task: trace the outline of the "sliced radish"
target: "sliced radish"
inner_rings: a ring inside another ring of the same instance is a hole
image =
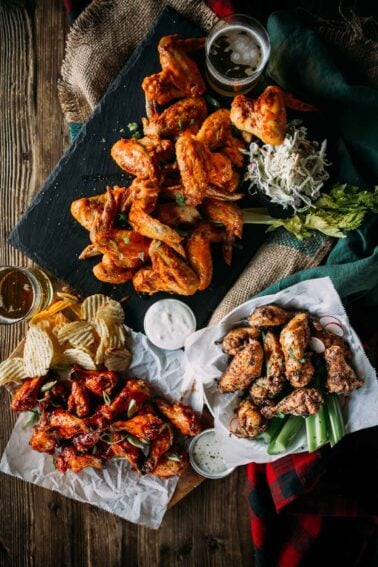
[[[310,340],[309,344],[312,351],[319,354],[325,351],[325,346],[323,342],[319,339],[315,337],[311,337]]]
[[[342,325],[341,325],[338,323],[329,323],[323,328],[329,332],[335,335],[342,337],[344,336],[344,331]]]

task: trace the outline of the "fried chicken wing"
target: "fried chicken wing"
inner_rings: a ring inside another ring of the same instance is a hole
[[[225,226],[227,237],[230,239],[237,237],[238,238],[242,238],[243,220],[241,210],[236,204],[215,199],[210,199],[206,198],[203,204],[204,213],[208,220],[214,223],[220,223]]]
[[[137,177],[132,182],[129,188],[129,192],[126,199],[123,200],[121,207],[122,212],[127,209],[133,202],[137,201],[138,205],[141,206],[146,213],[150,213],[155,209],[157,202],[160,190],[159,182],[156,178],[152,179],[142,179]]]
[[[111,450],[114,456],[124,459],[128,460],[133,470],[139,471],[141,466],[142,458],[142,454],[140,450],[136,447],[127,441],[122,434],[117,433],[113,433],[112,438]]]
[[[130,174],[142,179],[149,179],[157,177],[159,173],[159,161],[164,161],[173,157],[174,149],[173,143],[169,140],[165,140],[158,138],[153,138],[145,137],[138,140],[134,139],[119,139],[112,147],[111,152],[111,156],[119,167]]]
[[[210,245],[213,243],[224,241],[224,232],[218,229],[209,223],[201,223],[191,233],[187,241],[187,247],[186,249],[189,262],[199,279],[198,290],[204,290],[209,286],[212,280],[213,272],[213,264]]]
[[[223,393],[233,392],[245,389],[249,387],[252,381],[261,376],[263,361],[263,349],[260,342],[254,339],[251,339],[248,345],[242,350],[237,353],[221,377],[218,384],[218,390]]]
[[[231,192],[236,189],[239,179],[238,174],[233,171],[231,161],[223,153],[217,152],[212,153],[207,151],[204,155],[206,156],[206,168],[208,183],[211,185],[222,188]]]
[[[158,477],[163,478],[169,478],[173,476],[177,476],[182,475],[184,471],[188,468],[188,458],[187,454],[183,451],[173,447],[172,446],[172,450],[164,454],[159,460],[157,465],[151,474]]]
[[[164,424],[157,438],[151,443],[148,457],[143,464],[141,470],[143,474],[147,474],[152,472],[156,467],[159,460],[161,456],[169,450],[173,442],[173,427],[169,424]]]
[[[135,412],[139,411],[145,401],[152,399],[152,390],[145,380],[141,379],[130,379],[110,404],[106,404],[101,407],[101,414],[109,420],[109,421],[115,418],[119,414],[129,410],[131,402],[134,407]]]
[[[260,328],[263,327],[269,327],[282,326],[290,319],[291,315],[289,312],[280,307],[276,305],[263,305],[254,309],[248,317],[248,321],[251,326]]]
[[[258,406],[269,402],[269,400],[277,396],[283,389],[287,382],[285,376],[285,362],[284,357],[279,340],[272,331],[268,331],[265,336],[263,345],[264,347],[266,363],[266,376],[258,379],[253,383],[249,391],[252,401]]]
[[[123,420],[117,421],[112,424],[110,429],[114,432],[125,431],[141,440],[153,441],[157,437],[164,423],[156,414],[148,414],[138,415],[128,420]]]
[[[321,340],[326,348],[333,346],[339,346],[343,351],[343,353],[346,359],[351,359],[351,354],[350,350],[345,342],[342,337],[329,332],[325,329],[322,326],[318,321],[312,319],[311,324],[311,335]]]
[[[208,183],[207,169],[205,160],[206,152],[205,146],[189,133],[184,133],[178,139],[176,143],[176,151],[177,161],[181,176],[183,188],[186,204],[193,206],[199,205],[203,200],[205,196]]]
[[[69,376],[70,379],[80,382],[92,393],[98,397],[103,399],[103,392],[110,395],[120,380],[117,372],[105,370],[85,370],[75,364],[71,369]]]
[[[102,461],[101,459],[91,455],[81,454],[80,455],[76,452],[75,448],[71,446],[68,446],[63,448],[60,454],[56,458],[55,465],[57,470],[64,473],[70,468],[74,473],[78,473],[85,468],[90,467],[99,469],[102,468]]]
[[[238,425],[235,432],[238,436],[248,438],[255,438],[266,429],[267,424],[265,419],[260,411],[250,400],[247,399],[242,401],[236,411],[236,415],[238,419]]]
[[[194,411],[191,407],[178,402],[170,404],[161,398],[158,398],[154,400],[159,410],[165,417],[169,419],[176,429],[177,429],[184,435],[194,436],[201,432],[202,427]]]
[[[195,131],[192,129],[198,129],[207,115],[207,107],[204,99],[200,97],[183,99],[171,105],[160,114],[155,114],[149,119],[142,119],[144,127],[144,134],[147,136],[155,136],[167,138],[176,137],[180,135],[184,131],[189,128],[192,133]]]
[[[102,432],[101,430],[91,432],[82,434],[77,436],[72,439],[72,442],[78,452],[87,452],[91,449],[96,446],[100,439]]]
[[[102,259],[100,263],[93,267],[93,273],[96,278],[100,281],[107,283],[114,284],[118,284],[125,283],[128,281],[130,281],[135,273],[136,269],[126,268],[122,268],[116,265],[111,257],[105,254]]]
[[[154,215],[160,222],[171,227],[177,227],[183,225],[195,225],[201,220],[201,216],[198,210],[192,206],[182,205],[172,202],[160,204],[155,209]]]
[[[87,417],[90,413],[91,409],[90,404],[90,400],[88,390],[78,382],[74,381],[73,380],[72,385],[71,393],[68,399],[67,408],[70,413],[75,414],[80,418]]]
[[[42,385],[45,379],[44,375],[39,377],[31,378],[24,379],[22,384],[19,388],[14,395],[11,403],[11,407],[14,411],[19,412],[28,410],[32,410],[37,404],[40,391]]]
[[[324,401],[320,391],[315,388],[297,388],[274,406],[266,406],[261,409],[261,413],[268,419],[270,419],[276,415],[281,413],[284,414],[289,414],[299,416],[306,416],[317,413]]]
[[[91,429],[86,420],[73,415],[64,409],[56,408],[49,413],[48,420],[49,429],[56,431],[57,436],[63,439],[70,439],[75,436],[86,433],[90,433]]]
[[[345,352],[343,348],[337,345],[329,347],[323,352],[327,367],[327,372],[326,387],[330,393],[331,392],[341,395],[347,395],[352,391],[359,388],[364,384],[364,380],[358,377],[354,371],[346,361],[345,358]]]
[[[158,49],[162,71],[145,78],[142,83],[142,88],[145,92],[147,98],[163,105],[176,98],[191,97],[195,97],[201,95],[205,92],[206,87],[201,75],[195,62],[188,57],[187,53],[203,48],[205,43],[205,38],[182,39],[178,34],[163,37],[159,42]]]
[[[94,222],[103,211],[108,194],[106,192],[102,194],[89,197],[83,197],[72,202],[70,211],[72,216],[86,229],[90,231]],[[121,202],[122,200],[128,192],[128,188],[115,186],[112,190],[117,201],[117,202]]]
[[[44,453],[53,454],[57,445],[57,441],[54,434],[47,432],[48,428],[44,427],[35,427],[34,431],[29,443],[33,450]]]
[[[309,321],[309,317],[308,313],[299,312],[290,320],[282,330],[280,336],[280,341],[285,358],[286,372],[286,377],[294,387],[302,387],[307,385],[311,380],[314,374],[314,367],[311,361],[311,354],[306,352],[309,344],[310,334]]]
[[[222,351],[232,357],[242,350],[253,340],[258,340],[260,337],[260,332],[258,329],[250,327],[237,327],[230,330],[224,337],[222,341]]]

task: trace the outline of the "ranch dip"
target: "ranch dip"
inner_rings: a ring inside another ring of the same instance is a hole
[[[196,319],[191,309],[184,303],[178,300],[172,299],[165,299],[156,302],[150,307],[146,313],[144,321],[144,330],[149,340],[158,347],[169,350],[175,350],[183,347],[186,339],[196,330]]]
[[[189,455],[191,464],[194,469],[203,476],[210,478],[221,478],[231,473],[234,469],[227,468],[223,458],[222,451],[216,438],[214,429],[209,429],[202,432],[191,441],[189,449]]]

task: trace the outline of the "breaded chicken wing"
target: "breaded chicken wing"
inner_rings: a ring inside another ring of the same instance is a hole
[[[327,372],[326,387],[330,393],[331,392],[341,395],[347,395],[352,391],[359,388],[364,384],[364,380],[358,377],[354,371],[346,361],[345,358],[345,352],[343,348],[337,345],[329,347],[323,352],[327,367]]]
[[[159,410],[165,417],[169,419],[176,429],[177,429],[184,435],[194,436],[201,432],[202,427],[194,411],[191,407],[178,402],[170,404],[161,398],[158,398],[154,400]]]
[[[320,391],[315,388],[297,388],[274,406],[266,406],[261,409],[261,413],[268,419],[270,419],[276,415],[281,413],[284,414],[289,414],[299,416],[306,416],[317,413],[324,401]]]
[[[218,384],[218,390],[223,393],[227,393],[245,389],[249,387],[252,381],[261,376],[263,361],[263,349],[260,342],[257,340],[251,339],[248,345],[242,350],[237,353],[221,377]]]
[[[224,337],[222,341],[222,351],[230,356],[234,356],[239,352],[253,340],[258,340],[260,337],[260,332],[257,328],[249,327],[237,327],[230,330]]]
[[[285,357],[286,372],[286,377],[294,387],[302,387],[307,385],[311,380],[314,374],[314,367],[311,361],[311,354],[306,352],[308,348],[310,336],[309,319],[308,313],[299,312],[292,318],[282,330],[280,336],[280,341]]]
[[[266,420],[259,409],[248,399],[242,401],[236,411],[236,415],[238,419],[238,425],[235,432],[238,436],[248,438],[255,438],[267,428]]]

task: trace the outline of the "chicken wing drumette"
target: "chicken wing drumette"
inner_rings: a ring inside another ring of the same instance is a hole
[[[258,340],[260,337],[260,332],[257,328],[251,327],[237,327],[232,329],[223,337],[222,344],[222,351],[232,357],[242,350],[253,340]]]
[[[298,312],[283,329],[280,335],[280,340],[285,358],[286,370],[286,377],[294,387],[302,387],[307,385],[311,380],[314,374],[314,367],[311,360],[311,354],[307,352],[310,337],[309,318],[308,313]]]
[[[345,360],[345,353],[344,349],[337,345],[327,348],[324,352],[324,357],[326,362],[327,368],[326,388],[331,392],[339,394],[347,395],[352,391],[361,387],[364,383],[363,379],[359,378],[354,371]]]
[[[245,389],[249,387],[252,381],[261,376],[261,372],[263,363],[263,349],[260,342],[254,339],[251,339],[250,343],[242,350],[236,354],[226,370],[222,375],[219,381],[218,386],[219,391],[223,393],[233,392]]]
[[[320,391],[315,388],[297,388],[274,406],[266,406],[261,409],[261,413],[268,419],[270,419],[276,415],[281,413],[284,414],[289,414],[299,416],[306,416],[317,413],[320,406],[324,401]]]
[[[178,402],[171,404],[160,398],[154,400],[160,412],[167,418],[168,418],[175,428],[179,430],[182,434],[192,436],[196,435],[202,431],[202,427],[194,411],[191,407]]]
[[[238,420],[238,424],[235,432],[239,437],[253,438],[257,437],[262,432],[266,429],[266,421],[260,410],[249,400],[247,399],[242,401],[236,411],[236,415]]]
[[[253,310],[249,316],[248,319],[250,326],[259,328],[270,327],[282,326],[289,320],[292,315],[291,313],[276,305],[262,305]]]
[[[285,376],[285,364],[284,357],[279,340],[272,331],[268,331],[265,336],[263,345],[266,359],[266,376],[258,379],[253,383],[249,391],[251,397],[255,404],[259,406],[268,402],[278,395],[283,389],[287,382]]]

